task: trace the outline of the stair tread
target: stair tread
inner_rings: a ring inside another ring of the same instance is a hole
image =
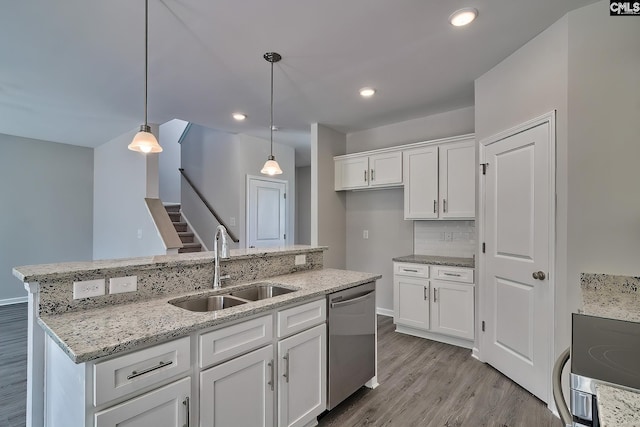
[[[183,243],[183,247],[201,247],[201,244],[196,242],[188,243]]]
[[[189,237],[194,236],[194,233],[192,232],[188,232],[184,231],[186,232],[178,232],[179,237],[180,236],[184,236]]]

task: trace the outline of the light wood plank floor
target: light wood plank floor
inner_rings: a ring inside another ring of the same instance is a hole
[[[17,427],[24,427],[26,422],[26,389],[27,355],[27,303],[4,306],[0,306],[0,426]]]
[[[397,333],[390,317],[378,316],[378,379],[380,386],[374,390],[363,388],[321,419],[320,427],[388,426],[393,427],[443,426],[450,427],[456,426],[543,427],[562,427],[562,422],[551,413],[542,402],[491,367],[470,357],[470,350]]]
[[[386,426],[391,427],[443,426],[556,427],[561,427],[562,423],[550,413],[544,404],[490,366],[470,358],[470,350],[396,333],[391,318],[378,316],[379,387],[374,390],[364,388],[320,419],[320,427]],[[0,426],[21,427],[25,426],[26,388],[26,372],[27,310],[26,303],[0,307]]]

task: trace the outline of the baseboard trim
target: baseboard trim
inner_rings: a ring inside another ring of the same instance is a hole
[[[469,349],[473,348],[474,343],[475,342],[455,337],[452,337],[435,333],[430,332],[417,329],[414,328],[396,324],[396,332],[402,333],[436,341]]]
[[[393,317],[394,315],[394,311],[390,309],[387,309],[378,307],[376,308],[376,312],[379,316],[380,315],[388,317]]]
[[[484,362],[480,357],[480,352],[478,348],[477,347],[473,347],[472,352],[472,357],[479,361],[484,363]]]
[[[26,303],[28,302],[28,296],[22,296],[24,297],[19,297],[3,299],[0,299],[0,306],[11,305],[13,304]]]

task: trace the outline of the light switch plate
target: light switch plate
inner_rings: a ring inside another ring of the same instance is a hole
[[[120,277],[110,278],[109,283],[109,293],[114,294],[128,292],[132,292],[137,290],[137,276],[128,276],[124,277]]]
[[[73,299],[79,299],[100,296],[105,294],[105,279],[96,279],[92,280],[73,282]]]
[[[295,265],[302,265],[306,263],[306,256],[305,254],[295,255]]]

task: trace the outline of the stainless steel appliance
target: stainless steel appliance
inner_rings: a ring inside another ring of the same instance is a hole
[[[574,426],[582,426],[595,427],[599,426],[596,393],[596,384],[600,383],[609,384],[635,391],[640,391],[640,323],[616,320],[573,313],[572,320],[571,366],[570,383],[570,407]],[[555,377],[560,375],[554,371]]]
[[[372,282],[342,291],[330,294],[328,298],[328,384],[327,409],[332,409],[375,376],[376,330],[375,283]]]

